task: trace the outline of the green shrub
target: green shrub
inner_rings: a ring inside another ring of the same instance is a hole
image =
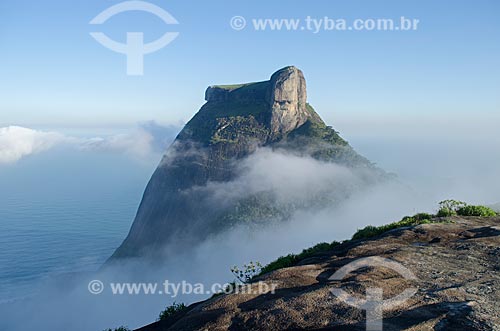
[[[369,225],[359,230],[354,234],[352,238],[353,240],[360,239],[365,239],[374,237],[384,233],[390,230],[402,227],[419,225],[422,224],[427,224],[432,222],[433,215],[428,214],[424,213],[420,213],[413,216],[412,217],[408,216],[404,217],[401,221],[388,224],[376,227],[376,226]]]
[[[461,216],[472,216],[489,217],[496,216],[497,214],[494,210],[488,207],[484,206],[476,206],[470,205],[468,206],[464,206],[457,210],[457,214]]]
[[[467,203],[457,200],[447,199],[449,200],[444,200],[440,202],[439,203],[439,210],[437,214],[438,217],[448,217],[452,216],[457,215],[457,211],[461,208],[467,206]]]
[[[298,262],[298,255],[294,254],[287,254],[289,255],[279,257],[279,258],[274,261],[271,262],[264,267],[262,269],[260,274],[264,274],[276,270],[293,266]]]
[[[353,240],[366,238],[370,238],[378,235],[384,232],[386,232],[381,228],[383,227],[378,227],[370,225],[368,225],[361,229],[358,229],[352,237]]]
[[[412,218],[415,220],[420,221],[427,220],[431,220],[435,216],[427,213],[426,213],[419,213],[411,217]]]
[[[271,262],[261,269],[260,275],[276,270],[280,269],[294,266],[300,261],[307,258],[319,253],[328,251],[341,244],[335,241],[331,243],[320,243],[312,247],[305,249],[299,254],[291,254],[284,256],[279,257],[277,260]]]
[[[442,208],[440,208],[437,214],[437,217],[450,217],[458,214],[457,213],[457,212],[451,209],[444,207]]]
[[[312,247],[303,250],[298,256],[299,260],[301,260],[312,256],[318,253],[319,253],[331,250],[335,247],[341,244],[335,241],[331,243],[322,242],[324,243],[319,243]]]
[[[167,319],[175,314],[184,310],[188,307],[183,303],[178,304],[174,302],[174,303],[161,312],[160,312],[158,320],[159,321]]]

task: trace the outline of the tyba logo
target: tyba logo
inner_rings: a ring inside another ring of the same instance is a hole
[[[101,44],[105,47],[119,53],[127,55],[127,75],[143,75],[144,69],[144,55],[155,52],[163,48],[177,38],[180,32],[166,32],[161,38],[149,43],[144,44],[144,33],[140,32],[127,32],[126,44],[123,44],[111,39],[102,32],[93,32],[89,34]],[[105,23],[110,18],[122,12],[135,11],[142,11],[151,13],[157,16],[167,24],[178,24],[178,21],[169,13],[165,10],[153,4],[142,1],[126,1],[110,7],[102,12],[89,22],[91,24],[96,25]]]

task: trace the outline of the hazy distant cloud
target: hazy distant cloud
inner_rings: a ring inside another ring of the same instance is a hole
[[[152,150],[156,152],[164,153],[169,145],[173,142],[175,138],[180,131],[183,125],[181,122],[179,125],[161,125],[154,121],[150,121],[139,124],[140,130],[147,133],[152,138],[151,143]]]
[[[47,150],[58,144],[62,143],[66,140],[65,136],[55,132],[46,132],[34,130],[27,128],[15,126],[6,127],[0,128],[0,163],[13,163],[26,156],[42,152]]]
[[[57,146],[66,145],[84,151],[98,151],[123,153],[142,158],[154,154],[163,153],[171,142],[175,139],[175,135],[179,132],[180,127],[172,125],[164,126],[160,125],[153,121],[150,121],[139,125],[137,128],[125,133],[106,136],[85,138],[74,137],[55,132],[43,131],[17,126],[12,126],[0,128],[0,164],[15,163],[24,157],[42,152],[47,151]]]
[[[97,137],[81,140],[79,146],[82,150],[103,151],[111,151],[109,152],[117,151],[139,156],[145,156],[153,153],[152,142],[153,144],[153,137],[145,131],[140,130],[129,133],[113,135],[108,137]]]

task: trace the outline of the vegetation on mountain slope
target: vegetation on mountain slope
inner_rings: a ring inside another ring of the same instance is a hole
[[[423,224],[440,223],[447,223],[452,222],[448,219],[444,219],[438,215],[423,213],[419,213],[413,216],[405,216],[402,220],[395,222],[379,226],[368,225],[365,227],[356,231],[350,240],[361,240],[373,238],[394,229],[419,225]],[[340,243],[336,241],[329,243],[320,243],[314,246],[304,250],[298,254],[290,254],[282,256],[263,267],[259,276],[272,271],[296,265],[301,261],[316,254],[330,251],[342,243],[350,242],[346,240]],[[463,202],[459,202],[460,206],[456,215],[465,216],[470,216],[491,217],[499,215],[491,209],[484,206],[470,206]],[[440,203],[441,210],[443,205],[452,200],[446,200]]]

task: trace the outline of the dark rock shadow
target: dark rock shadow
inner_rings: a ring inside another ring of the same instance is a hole
[[[498,230],[492,227],[480,227],[482,228],[477,228],[468,230],[468,232],[472,233],[475,235],[473,237],[464,239],[467,240],[481,238],[500,236],[500,230]]]

